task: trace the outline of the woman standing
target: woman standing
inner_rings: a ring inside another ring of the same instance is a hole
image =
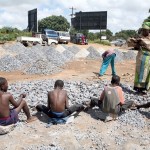
[[[134,90],[135,90],[143,94],[150,90],[150,33],[149,35],[150,27],[150,22],[144,22],[142,26],[141,35],[141,37],[136,39],[130,39],[129,42],[134,43],[134,45],[137,49],[138,47],[138,53],[136,59],[136,67],[134,83]]]

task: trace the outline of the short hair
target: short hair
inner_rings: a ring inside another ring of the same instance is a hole
[[[5,78],[1,77],[0,78],[0,88],[1,90],[1,86],[5,84],[7,80]]]
[[[64,84],[65,83],[61,80],[56,80],[54,86],[54,88],[58,87],[63,88]]]
[[[120,81],[120,77],[117,75],[113,75],[111,80],[111,84],[114,84],[119,85]]]

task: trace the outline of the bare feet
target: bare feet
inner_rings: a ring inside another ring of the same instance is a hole
[[[28,119],[27,120],[26,122],[29,123],[38,119],[36,118],[38,117],[32,116]]]

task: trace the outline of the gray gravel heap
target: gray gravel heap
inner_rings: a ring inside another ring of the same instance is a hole
[[[12,45],[8,44],[4,44],[3,47],[8,53],[7,54],[2,56],[0,59],[1,66],[0,67],[0,71],[6,71],[11,72],[9,71],[19,70],[25,72],[23,73],[32,74],[50,74],[61,71],[59,68],[67,62],[74,59],[75,55],[81,50],[79,48],[75,46],[69,47],[65,45],[62,46],[64,46],[66,50],[61,53],[59,51],[55,50],[55,47],[49,46],[44,46],[38,45],[30,47],[26,47],[21,44],[19,42]],[[136,55],[133,51],[129,51],[126,53],[121,52],[121,51],[116,49],[115,51],[117,55],[115,60],[118,62],[121,62],[125,60],[135,60]],[[89,51],[89,55],[85,58],[92,59],[97,59],[101,58],[100,53],[93,47],[91,46],[86,50]],[[47,62],[47,67],[46,65]]]
[[[139,111],[135,110],[136,111],[128,110],[130,111],[126,111],[126,113],[125,113],[121,115],[120,114],[119,121],[120,121],[122,125],[124,125],[128,124],[134,127],[140,128],[144,128],[144,127],[148,126],[145,120],[144,121],[144,116],[142,116],[142,115]]]
[[[117,49],[114,50],[116,54],[116,59],[115,60],[116,62],[120,62],[124,61],[124,53]]]
[[[90,52],[88,56],[86,57],[92,59],[96,59],[101,57],[100,54],[94,47],[90,46],[87,50]]]
[[[22,44],[20,42],[16,42],[18,43],[12,44],[11,45],[6,43],[6,44],[3,45],[3,48],[10,52],[17,53],[24,53],[24,50],[25,52],[27,48]]]
[[[65,48],[70,51],[71,51],[74,55],[78,53],[80,50],[77,46],[73,46],[71,47]]]
[[[16,59],[21,62],[23,66],[26,65],[24,66],[28,66],[29,62],[32,63],[35,61],[26,53],[22,53],[24,54],[20,53],[15,56],[13,57]]]
[[[35,46],[29,47],[27,49],[28,54],[30,57],[30,58],[34,59],[34,61],[38,60],[39,59],[45,59],[46,57],[44,53],[43,52],[43,47],[39,45]]]
[[[65,55],[62,54],[54,49],[51,48],[51,49],[45,51],[45,53],[47,60],[51,62],[57,66],[61,66],[62,65],[66,62],[66,58]]]
[[[10,88],[10,92],[14,93],[15,98],[16,97],[19,96],[20,93],[27,93],[28,97],[27,98],[31,106],[34,105],[35,102],[41,102],[45,104],[47,103],[47,91],[48,91],[53,89],[54,81],[55,80],[43,80],[41,81],[24,82],[22,83],[11,84]],[[82,103],[85,101],[89,101],[91,97],[96,97],[98,98],[103,89],[104,85],[108,85],[108,81],[100,81],[93,84],[86,84],[80,81],[76,81],[72,82],[67,81],[66,83],[65,81],[65,88],[68,92],[68,96],[70,101],[70,103],[74,104],[77,103]],[[130,91],[131,86],[122,85],[123,89],[125,93],[125,99],[127,100],[131,100],[139,104],[142,103],[143,103],[143,96],[136,95],[134,91]],[[148,98],[144,99],[144,103],[150,101],[150,95],[149,93]]]
[[[75,53],[71,53],[73,52],[68,49],[66,50],[62,53],[63,55],[64,57],[65,55],[65,60],[66,62],[70,60],[73,60],[75,55],[73,54]]]
[[[50,74],[58,72],[62,71],[61,70],[59,67],[63,65],[66,61],[66,59],[65,55],[61,54],[55,50],[55,47],[46,46],[44,47],[40,45],[38,45],[31,47],[25,47],[20,43],[16,43],[12,45],[8,45],[6,44],[2,47],[5,48],[6,48],[6,52],[8,52],[12,55],[4,55],[0,60],[1,64],[0,69],[2,71],[7,71],[20,70],[28,74]],[[69,60],[70,56],[68,59]]]
[[[126,52],[121,52],[121,50],[116,49],[114,50],[116,54],[116,58],[115,61],[120,62],[127,60],[135,60],[136,59],[136,55],[137,55],[135,52],[130,50]]]
[[[124,53],[124,60],[136,60],[136,53],[134,51],[130,50],[128,52]]]
[[[23,148],[23,150],[63,150],[63,149],[57,146],[52,144],[48,145],[49,146],[42,144],[44,145],[33,145],[27,148]]]
[[[22,64],[19,60],[15,59],[14,57],[9,55],[7,55],[3,56],[0,60],[0,70],[3,71],[9,72],[12,71],[17,70],[21,70]]]
[[[61,149],[60,144],[57,139],[59,135],[62,136],[70,134],[70,137],[73,137],[73,139],[69,139],[69,141],[75,140],[75,144],[77,147],[79,142],[81,145],[79,145],[80,149],[84,149],[82,145],[79,141],[88,141],[93,142],[89,145],[87,144],[85,149],[112,149],[112,142],[114,147],[118,147],[116,149],[122,150],[122,146],[126,146],[128,144],[132,144],[132,140],[134,140],[133,144],[134,148],[138,146],[138,147],[148,150],[148,146],[150,138],[149,132],[148,131],[150,126],[149,121],[145,118],[150,118],[150,113],[149,115],[150,108],[148,109],[132,110],[128,110],[124,113],[118,117],[118,120],[107,123],[102,122],[98,120],[83,118],[87,121],[88,119],[87,125],[90,124],[85,130],[81,124],[80,128],[75,126],[74,123],[62,126],[61,125],[51,127],[48,131],[51,138],[53,138],[53,141],[49,141],[52,143],[54,141],[58,142],[56,144],[52,144],[46,145],[42,144],[38,145],[33,144],[23,148],[31,150],[36,149],[38,150],[43,149]],[[41,80],[39,81],[25,82],[21,82],[15,83],[10,85],[9,91],[14,94],[14,97],[18,97],[20,93],[26,93],[27,95],[26,99],[28,104],[29,104],[30,108],[34,107],[38,103],[47,104],[47,92],[54,89],[53,87],[55,80]],[[64,81],[65,85],[64,89],[67,90],[70,104],[78,103],[82,103],[85,101],[89,101],[91,97],[98,98],[102,91],[104,86],[111,82],[109,81],[100,81],[93,83],[88,83],[88,84],[78,81],[71,82],[69,81]],[[145,103],[150,101],[150,93],[145,100],[143,96],[136,95],[135,91],[132,90],[132,86],[126,84],[122,84],[123,91],[127,101],[132,100],[138,103]],[[24,134],[28,135],[34,132],[36,133],[39,128],[38,127],[34,128],[35,124],[33,124],[32,132],[27,133],[24,130]],[[76,124],[80,125],[80,116],[77,120]],[[93,108],[92,111],[99,112],[99,109]],[[91,115],[84,115],[84,117],[93,117],[93,115],[89,113]],[[25,114],[19,114],[19,118],[23,117]],[[32,114],[34,109],[30,109]],[[43,134],[43,143],[45,140]],[[94,125],[91,125],[93,121]],[[43,126],[45,124],[41,123]],[[101,128],[101,130],[97,130]],[[127,147],[127,149],[131,147]],[[100,128],[97,127],[100,126]]]
[[[47,62],[47,60],[38,60],[32,64],[27,68],[26,66],[26,69],[24,71],[25,73],[32,74],[48,74],[46,75],[58,72],[62,71],[61,70],[61,69],[56,67],[55,65],[50,62]]]

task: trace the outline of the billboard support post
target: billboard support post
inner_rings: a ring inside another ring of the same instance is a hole
[[[80,12],[80,33],[81,31],[81,13],[83,12]]]
[[[100,16],[100,43],[101,41],[101,28],[102,16]]]

